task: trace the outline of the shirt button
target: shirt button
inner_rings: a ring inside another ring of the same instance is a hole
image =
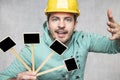
[[[79,79],[81,77],[77,76],[76,75],[76,79]]]
[[[76,58],[79,58],[79,56],[76,56]]]
[[[65,78],[65,76],[66,75],[62,74],[62,77]]]

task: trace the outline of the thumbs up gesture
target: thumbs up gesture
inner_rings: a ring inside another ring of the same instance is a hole
[[[109,26],[107,30],[113,35],[110,37],[110,40],[119,40],[120,38],[120,24],[119,24],[115,21],[113,17],[112,12],[109,8],[107,12],[108,20],[107,25]]]

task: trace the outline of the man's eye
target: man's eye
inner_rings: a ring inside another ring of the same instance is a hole
[[[69,22],[71,22],[73,20],[69,18],[64,19]]]
[[[52,19],[52,21],[59,21],[57,20],[59,19],[56,18]]]

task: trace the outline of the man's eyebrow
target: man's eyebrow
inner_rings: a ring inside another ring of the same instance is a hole
[[[64,18],[68,18],[72,19],[72,17],[66,17]]]
[[[58,19],[60,18],[56,16],[51,16],[51,19],[55,18]],[[68,17],[64,17],[64,19],[72,19],[72,17],[66,16]]]
[[[50,17],[53,18],[58,18],[60,17],[54,16]]]

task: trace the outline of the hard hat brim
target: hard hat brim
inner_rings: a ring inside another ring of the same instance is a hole
[[[76,11],[68,10],[61,10],[63,9],[55,10],[46,10],[45,8],[45,12],[46,16],[48,13],[59,12],[63,12],[76,14],[78,17],[80,14],[80,10],[75,12]]]

